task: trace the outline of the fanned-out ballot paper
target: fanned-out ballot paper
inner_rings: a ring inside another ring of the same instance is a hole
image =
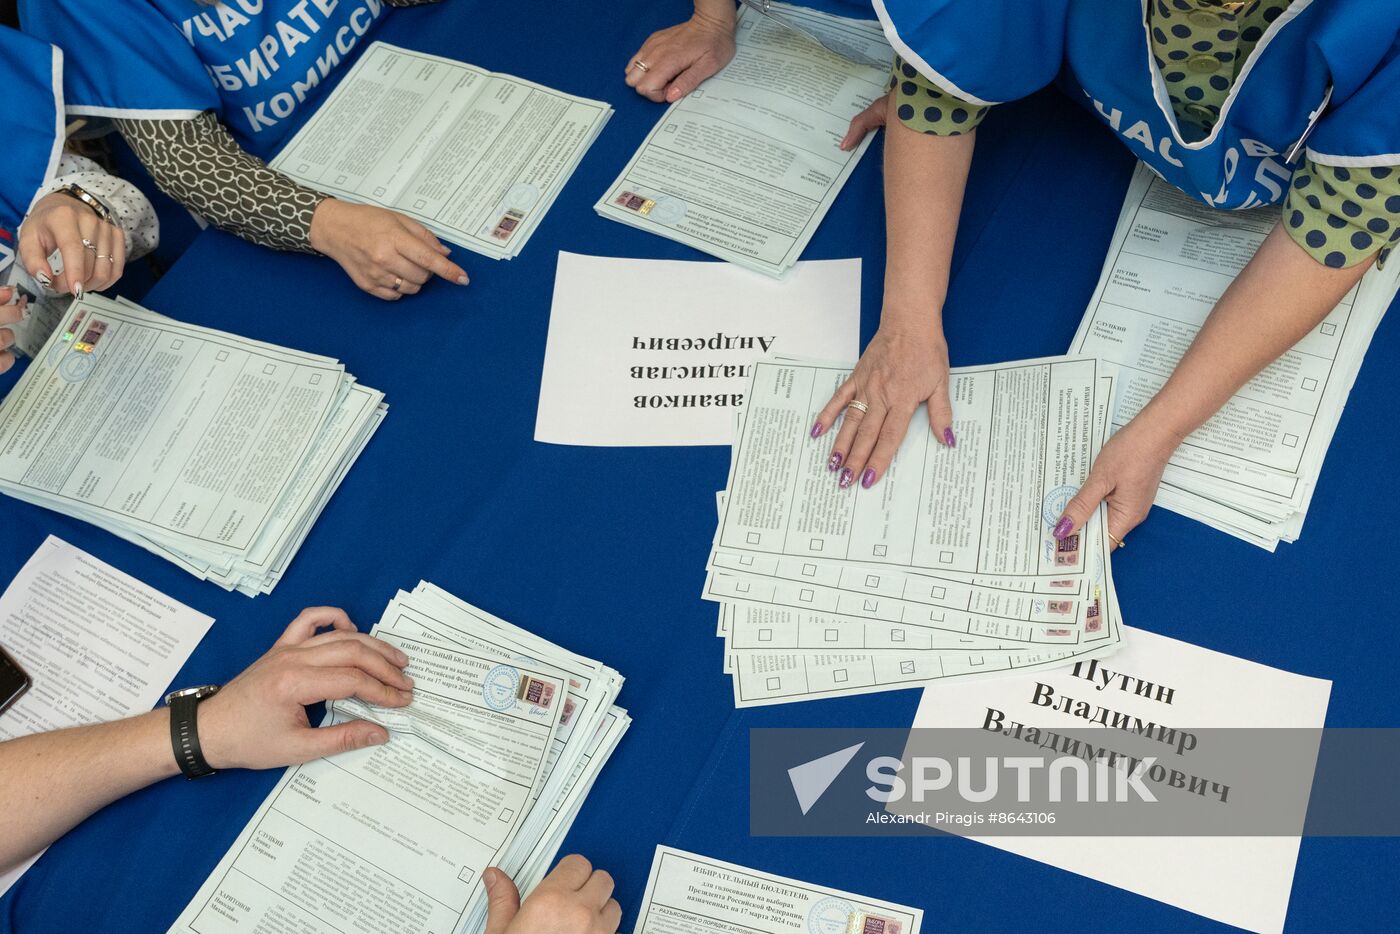
[[[720,603],[719,628],[737,707],[755,706],[906,688],[932,683],[1054,668],[1113,654],[1123,641],[1102,507],[1084,527],[1060,541],[1051,533],[1103,445],[1116,379],[1093,357],[1058,357],[952,369],[955,448],[935,440],[921,405],[889,471],[873,487],[840,489],[828,465],[836,427],[817,440],[808,436],[819,412],[849,374],[852,366],[773,356],[757,363],[736,431],[727,489],[718,494],[719,524],[708,562],[704,598]]]
[[[609,105],[448,59],[374,41],[312,117],[272,161],[270,166],[315,188],[348,200],[392,209],[418,221],[434,233],[479,254],[509,260],[520,252],[613,112]]]
[[[1177,449],[1164,473],[1155,503],[1272,551],[1280,541],[1291,542],[1298,538],[1326,453],[1369,344],[1400,283],[1400,262],[1393,258],[1384,270],[1372,268],[1315,329],[1248,383]],[[1241,211],[1216,211],[1180,192],[1139,163],[1129,188],[1098,285],[1069,352],[1098,355],[1119,378],[1118,402],[1112,420],[1114,430],[1129,422],[1165,383],[1216,303],[1278,222],[1277,206]]]
[[[391,733],[388,743],[291,767],[282,777],[170,930],[184,934],[236,930],[440,934],[482,931],[487,913],[483,871],[493,865],[508,873],[525,895],[544,877],[602,768],[631,722],[628,713],[614,704],[624,678],[610,667],[564,649],[424,583],[395,597],[371,633],[407,653],[415,697],[404,709],[379,708],[355,699],[336,701],[327,709],[326,725],[357,718],[379,723]]]
[[[776,277],[786,272],[798,259],[872,139],[872,133],[849,153],[839,148],[853,118],[883,94],[893,53],[877,22],[847,19],[792,5],[766,2],[739,9],[736,55],[727,66],[669,108],[594,208],[600,215],[681,242],[709,254]]]
[[[387,413],[382,392],[360,385],[339,361],[177,321],[138,306],[90,294],[74,302],[0,407],[0,492],[99,526],[219,585],[251,596],[270,592],[283,575],[315,521]]]

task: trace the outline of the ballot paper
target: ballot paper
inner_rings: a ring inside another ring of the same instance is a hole
[[[1170,703],[1117,688],[1100,694],[1072,671],[1057,671],[968,685],[930,685],[925,689],[913,723],[916,728],[983,728],[989,710],[1002,711],[1006,721],[1044,729],[1087,727],[1089,722],[1033,702],[1038,684],[1046,684],[1059,695],[1088,696],[1130,716],[1187,730],[1215,728],[1281,728],[1322,730],[1332,683],[1275,669],[1144,631],[1128,630],[1126,647],[1098,674],[1105,686],[1120,674],[1172,690]],[[1299,848],[1298,836],[1090,837],[1014,836],[973,837],[981,842],[1261,934],[1282,932]],[[1191,773],[1190,751],[1178,757],[1166,746],[1162,765]],[[1201,798],[1201,807],[1229,807],[1214,795]],[[1242,801],[1249,789],[1235,788],[1229,797]],[[1008,735],[1008,745],[1025,745]]]
[[[720,932],[763,934],[918,934],[922,926],[923,910],[791,879],[665,846],[658,845],[633,934],[714,934]]]
[[[271,163],[272,167],[312,187],[345,199],[392,209],[417,220],[438,235],[482,255],[507,260],[520,252],[613,112],[607,103],[574,96],[507,75],[495,74],[467,64],[374,41],[335,90]]]
[[[728,487],[716,497],[720,515],[702,596],[720,604],[718,634],[725,639],[725,671],[732,675],[736,706],[742,707],[898,689],[936,680],[977,678],[1066,665],[1114,653],[1122,640],[1102,510],[1063,541],[1051,534],[1067,502],[1077,492],[1106,435],[1115,385],[1093,358],[1049,358],[951,370],[956,448],[935,440],[922,407],[885,476],[874,487],[841,490],[827,464],[834,432],[813,440],[806,429],[850,371],[849,366],[774,356],[757,364],[733,445]]]
[[[1400,282],[1400,263],[1391,262],[1385,270],[1371,269],[1312,332],[1248,383],[1217,414],[1179,446],[1164,473],[1156,503],[1267,549],[1298,537],[1328,447],[1370,341]],[[1180,192],[1140,164],[1133,176],[1098,286],[1071,345],[1071,354],[1096,354],[1121,377],[1113,428],[1127,424],[1164,384],[1218,300],[1279,220],[1277,207],[1227,212],[1214,210]]]
[[[135,305],[90,295],[71,304],[60,325],[0,407],[0,492],[93,523],[170,560],[197,576],[251,596],[272,591],[317,517],[385,415],[382,393],[359,385],[338,361],[175,321]]]
[[[6,326],[15,337],[11,349],[21,355],[32,358],[39,352],[61,319],[68,306],[69,299],[68,295],[59,295],[41,285],[27,272],[22,263],[15,263],[0,273],[0,285],[10,286],[14,291],[12,304],[17,304],[22,296],[25,300],[25,310],[20,321]]]
[[[32,679],[32,687],[0,717],[0,742],[30,734],[120,719],[147,711],[157,703],[214,620],[179,603],[58,538],[49,536],[0,596],[0,646],[14,658]],[[38,856],[0,875],[0,895],[7,891]]]
[[[877,22],[845,19],[789,4],[769,3],[769,17],[748,6],[739,11],[734,60],[690,94],[672,104],[594,208],[603,216],[681,242],[704,252],[773,276],[780,276],[796,262],[871,140],[870,134],[849,153],[838,148],[853,118],[884,93],[892,53]],[[847,54],[837,54],[808,36],[816,35]]]
[[[728,444],[732,437],[734,410],[742,404],[753,363],[771,350],[817,358],[851,359],[859,352],[860,259],[800,262],[781,284],[724,263],[642,260],[559,253],[535,433],[536,442],[591,445],[669,445]]]
[[[415,686],[413,701],[406,708],[380,708],[354,698],[329,705],[326,724],[364,718],[385,726],[392,739],[383,745],[290,768],[170,930],[194,934],[276,927],[308,931],[421,934],[479,931],[486,914],[482,872],[491,865],[505,870],[527,894],[549,868],[589,789],[631,721],[615,703],[623,677],[602,663],[573,654],[422,581],[412,593],[399,592],[371,633],[406,652]]]

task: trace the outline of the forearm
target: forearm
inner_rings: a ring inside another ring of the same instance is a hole
[[[117,127],[162,191],[218,228],[262,246],[289,251],[314,252],[310,244],[310,225],[316,208],[327,196],[301,185],[244,151],[224,126],[209,112],[188,120],[116,120]]]
[[[947,290],[952,250],[974,146],[975,131],[952,137],[921,133],[904,125],[895,111],[895,97],[891,94],[885,142],[885,198],[887,234],[884,305],[881,327],[924,332],[933,327],[941,331],[941,312]]]
[[[0,744],[0,813],[4,813],[7,832],[0,836],[0,872],[15,865],[43,849],[94,812],[121,797],[179,772],[172,750],[168,710],[160,709],[134,718],[23,737]]]
[[[1371,265],[1371,259],[1346,269],[1331,269],[1315,261],[1279,227],[1275,228],[1218,302],[1167,383],[1136,418],[1172,449],[1216,413],[1244,385],[1316,327]]]

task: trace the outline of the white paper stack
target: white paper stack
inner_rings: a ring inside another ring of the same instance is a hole
[[[331,704],[324,727],[359,718],[379,723],[391,733],[389,743],[289,768],[171,930],[191,933],[218,927],[225,908],[234,904],[250,928],[283,927],[300,931],[392,930],[409,934],[481,931],[486,914],[485,868],[501,867],[525,894],[546,874],[596,778],[631,722],[627,712],[614,704],[624,679],[615,670],[528,633],[425,582],[396,596],[371,634],[401,649],[409,658],[407,673],[415,680],[413,701],[405,708],[381,708],[353,698]]]
[[[1240,390],[1219,413],[1185,440],[1167,466],[1155,503],[1269,550],[1299,536],[1327,450],[1373,334],[1400,285],[1400,262],[1392,259],[1384,270],[1371,269],[1316,328]],[[1140,163],[1128,191],[1098,286],[1071,346],[1071,354],[1097,354],[1120,379],[1113,430],[1129,422],[1165,383],[1215,305],[1279,220],[1277,206],[1243,211],[1216,211],[1183,194]]]
[[[369,46],[325,102],[272,161],[271,166],[315,188],[341,198],[391,209],[418,221],[434,233],[481,255],[508,260],[520,252],[613,112],[607,103],[571,95],[511,76],[489,72],[475,66],[376,41]]]
[[[168,559],[200,577],[251,596],[270,592],[285,572],[313,524],[388,411],[381,392],[359,385],[339,361],[179,322],[135,305],[90,295],[74,303],[0,408],[0,492],[90,522]]]
[[[718,495],[720,522],[709,559],[704,598],[719,602],[726,671],[732,675],[736,705],[743,707],[913,687],[930,682],[1057,667],[1115,652],[1122,639],[1101,508],[1087,525],[1061,541],[1051,533],[1103,442],[1115,384],[1094,358],[1050,358],[952,370],[956,447],[948,448],[935,439],[921,406],[890,469],[876,485],[841,489],[829,464],[836,427],[817,440],[808,435],[818,413],[850,373],[850,366],[776,357],[758,363],[736,433],[727,488]]]

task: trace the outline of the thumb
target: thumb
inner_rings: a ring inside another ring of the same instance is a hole
[[[327,727],[304,730],[305,761],[353,751],[376,745],[381,745],[388,741],[388,732],[382,726],[361,720],[355,720]]]
[[[1067,504],[1063,513],[1053,530],[1054,537],[1058,540],[1063,540],[1075,530],[1083,528],[1094,512],[1111,490],[1091,471],[1085,483],[1071,500]]]
[[[484,871],[483,878],[488,894],[488,915],[484,934],[504,934],[520,909],[520,897],[517,887],[505,873],[498,868],[492,867]]]

